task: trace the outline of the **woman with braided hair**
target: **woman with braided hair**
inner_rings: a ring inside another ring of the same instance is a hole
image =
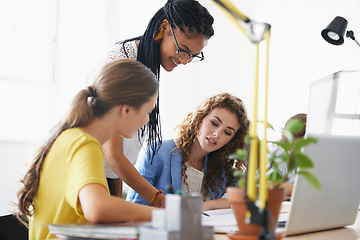
[[[230,203],[225,199],[221,199],[225,192],[227,186],[233,186],[236,181],[233,176],[233,163],[229,160],[228,155],[236,151],[236,149],[245,147],[244,136],[248,134],[249,124],[245,107],[240,99],[228,93],[222,93],[213,96],[207,99],[185,118],[181,124],[176,128],[177,131],[176,138],[164,141],[154,158],[152,165],[150,156],[155,153],[150,149],[146,150],[151,154],[143,153],[136,166],[142,176],[157,188],[166,193],[169,186],[172,186],[175,191],[180,190],[184,193],[200,193],[203,197],[204,202],[203,207],[204,210],[223,208],[230,208]],[[130,189],[127,200],[138,203],[147,204],[146,200]]]
[[[70,111],[66,117],[55,126],[48,140],[44,143],[21,182],[23,186],[18,193],[19,220],[26,219],[29,223],[29,240],[55,238],[49,231],[47,224],[77,223],[92,222],[147,221],[151,220],[152,207],[127,202],[123,199],[110,195],[103,166],[104,153],[101,146],[114,135],[121,135],[125,137],[131,137],[141,127],[149,121],[149,113],[155,108],[159,85],[155,75],[148,68],[138,61],[126,59],[122,59],[106,64],[94,84],[79,92],[73,100]]]
[[[171,72],[176,67],[181,64],[193,63],[199,61],[204,60],[204,55],[202,51],[208,40],[214,33],[212,25],[214,20],[205,7],[195,0],[168,0],[164,7],[160,8],[155,14],[149,22],[147,28],[142,36],[129,39],[119,42],[107,53],[105,58],[98,64],[97,68],[100,68],[104,64],[113,60],[125,58],[136,59],[152,70],[159,80],[161,65],[165,71]],[[115,136],[103,146],[105,154],[104,166],[108,179],[111,193],[115,195],[121,196],[122,192],[122,179],[132,188],[144,197],[150,203],[152,199],[155,206],[164,207],[165,203],[165,196],[152,186],[139,175],[134,167],[132,169],[129,167],[135,163],[142,144],[146,140],[150,148],[155,152],[161,144],[161,135],[159,117],[159,100],[154,110],[150,115],[150,121],[138,134],[131,139],[124,139],[120,136]]]

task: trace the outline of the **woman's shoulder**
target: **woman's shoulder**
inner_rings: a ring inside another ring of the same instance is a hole
[[[180,154],[182,152],[177,146],[174,139],[169,139],[167,140],[163,140],[161,145],[158,151],[161,152],[166,152],[168,154],[175,155],[175,156]]]
[[[174,139],[166,139],[168,140],[163,140],[160,148],[171,148],[169,147],[175,148],[176,146]]]
[[[161,161],[165,161],[167,159],[171,159],[175,152],[175,156],[178,151],[176,148],[176,145],[174,140],[173,139],[169,139],[167,140],[163,140],[160,147],[155,153],[155,154],[154,158],[159,159],[161,159]]]
[[[136,60],[137,58],[137,53],[138,49],[136,45],[136,41],[135,40],[133,41],[129,41],[124,43],[123,41],[117,43],[110,48],[106,55],[105,61],[109,62],[115,60],[127,58]]]
[[[136,44],[136,40],[132,40],[134,41],[128,41],[123,44],[123,42],[121,42],[114,45],[118,48],[117,44],[118,45],[121,47],[121,50],[120,50],[124,55],[130,59],[134,59],[135,61],[137,58],[138,48]],[[126,55],[125,53],[124,51],[126,51]]]
[[[79,128],[72,128],[64,131],[60,134],[57,140],[61,141],[62,142],[66,142],[71,145],[73,146],[77,146],[78,147],[85,144],[93,144],[97,145],[101,147],[100,143],[92,136],[88,134]]]
[[[113,45],[106,53],[105,57],[100,60],[96,65],[94,69],[94,73],[98,73],[103,66],[110,62],[121,59],[125,59],[127,58],[136,60],[137,58],[137,54],[138,50],[135,41],[130,41],[123,44],[123,42],[119,42]]]

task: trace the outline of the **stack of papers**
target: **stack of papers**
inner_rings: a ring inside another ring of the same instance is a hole
[[[214,210],[204,211],[202,217],[202,225],[206,225],[213,226],[214,228],[214,232],[217,233],[232,233],[238,231],[238,228],[235,216],[233,212],[233,209],[217,209],[219,210]],[[283,222],[288,220],[289,216],[289,211],[291,207],[291,203],[289,202],[283,202],[281,208],[278,220],[278,222]]]
[[[92,239],[116,239],[131,240],[138,239],[139,235],[138,227],[150,225],[150,222],[126,222],[128,223],[108,224],[52,224],[48,225],[50,232],[57,237],[62,238]]]
[[[204,213],[208,215],[202,215],[202,225],[206,225],[215,227],[214,228],[214,232],[217,233],[230,233],[238,231],[238,228],[235,216],[233,212],[233,209],[216,209],[218,210],[213,210],[205,211]]]

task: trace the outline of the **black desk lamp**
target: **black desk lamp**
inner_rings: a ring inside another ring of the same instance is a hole
[[[343,37],[347,27],[348,23],[348,21],[344,18],[343,17],[337,16],[330,23],[321,33],[322,37],[328,42],[335,45],[341,45],[345,42]],[[355,41],[359,46],[360,46],[359,42],[355,39],[353,31],[352,32],[351,30],[346,32],[346,37],[348,37]]]

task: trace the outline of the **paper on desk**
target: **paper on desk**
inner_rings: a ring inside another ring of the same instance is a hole
[[[285,201],[283,201],[281,206],[280,213],[278,218],[278,222],[284,222],[284,221],[286,222],[289,218],[289,214],[291,207],[291,202]]]
[[[205,211],[204,213],[208,214],[210,216],[202,215],[202,221],[203,225],[208,225],[217,226],[236,225],[236,219],[235,217],[232,209],[216,209],[218,210],[213,210]],[[288,214],[291,206],[291,202],[283,202],[281,207],[280,214],[279,218],[284,219]]]
[[[220,209],[216,210],[212,210],[206,211],[204,213],[208,214],[210,216],[202,215],[202,223],[203,225],[207,225],[214,226],[214,232],[221,233],[219,232],[223,233],[236,232],[238,229],[235,216],[233,212],[233,209]],[[289,211],[291,206],[291,202],[283,202],[282,205],[279,216],[278,221],[287,221],[289,217]]]
[[[290,210],[292,202],[287,201],[283,201],[281,206],[280,213],[288,213]]]
[[[206,225],[213,226],[214,228],[214,232],[219,233],[225,233],[236,232],[238,229],[235,217],[232,209],[216,209],[218,210],[213,210],[205,211],[204,213],[208,214],[209,216],[202,215],[202,225]]]
[[[209,216],[202,215],[202,224],[205,225],[212,225],[210,226],[221,225],[223,226],[228,225],[237,225],[236,220],[232,209],[216,209],[218,210],[213,210],[205,211],[204,213],[208,214]]]
[[[280,213],[278,218],[278,222],[283,222],[286,221],[284,222],[288,221],[289,217],[289,213]]]

